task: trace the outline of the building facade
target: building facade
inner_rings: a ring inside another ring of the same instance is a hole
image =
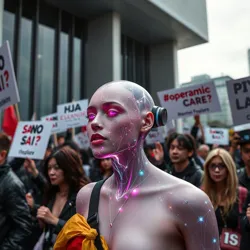
[[[178,85],[177,58],[177,50],[207,42],[208,38],[206,6],[206,0],[190,0],[185,4],[180,0],[171,1],[157,0],[121,0],[117,1],[107,0],[80,0],[0,0],[0,30],[2,43],[8,39],[11,48],[16,76],[21,100],[19,106],[22,120],[29,120],[35,111],[38,119],[42,116],[56,111],[57,104],[63,103],[90,97],[97,88],[107,82],[121,79],[134,81],[146,88],[157,102],[157,91],[173,88]]]
[[[184,83],[181,85],[184,86],[191,85],[200,84],[212,81],[214,82],[219,99],[220,104],[221,108],[221,112],[212,113],[206,114],[201,115],[201,121],[203,125],[214,126],[216,126],[229,127],[233,125],[232,119],[231,110],[228,97],[226,82],[233,79],[229,76],[224,76],[213,78],[206,74],[202,75],[192,77],[190,82]],[[193,124],[194,123],[193,118],[188,118],[184,120],[184,124],[190,128]]]

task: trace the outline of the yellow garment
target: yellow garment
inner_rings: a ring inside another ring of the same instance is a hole
[[[84,240],[82,242],[82,250],[96,250],[96,248],[94,244],[95,239],[98,234],[96,230],[90,227],[86,220],[83,216],[79,214],[75,214],[74,216],[69,219],[60,232],[57,237],[56,242],[53,249],[56,250],[66,250],[67,245],[70,240],[77,236],[84,236]],[[108,250],[108,247],[106,242],[103,236],[100,236],[102,244],[104,250]]]

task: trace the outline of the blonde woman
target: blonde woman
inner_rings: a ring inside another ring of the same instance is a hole
[[[214,207],[216,215],[220,236],[221,250],[232,249],[239,249],[241,234],[239,226],[239,221],[242,211],[242,206],[246,197],[247,193],[246,189],[238,186],[238,180],[236,172],[236,167],[234,162],[230,154],[225,150],[221,148],[216,148],[210,152],[205,162],[204,167],[204,174],[202,188],[209,197]]]

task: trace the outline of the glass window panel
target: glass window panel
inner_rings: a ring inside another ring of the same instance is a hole
[[[17,78],[17,82],[19,87],[20,101],[19,105],[20,115],[22,120],[28,120],[30,119],[29,114],[29,96],[30,90],[29,92],[30,86],[30,71],[31,63],[30,65],[31,57],[31,46],[32,24],[31,20],[22,17],[21,22],[20,46],[19,59],[19,64]]]
[[[14,34],[15,16],[13,13],[6,11],[4,11],[3,16],[3,42],[7,40],[9,41],[11,53],[13,58],[13,48]]]
[[[52,113],[53,97],[53,83],[54,61],[54,50],[55,30],[43,25],[39,25],[38,53],[37,56],[37,79],[36,96],[36,100],[38,104],[37,108],[38,116],[39,117]]]
[[[73,90],[73,97],[75,101],[80,100],[80,95],[81,91],[80,87],[81,83],[80,81],[81,81],[80,75],[81,77],[81,40],[78,38],[74,38],[74,58],[73,77],[74,81]]]
[[[67,101],[67,91],[68,73],[68,46],[69,38],[68,34],[64,33],[61,33],[60,42],[60,69],[59,88],[59,102],[60,104],[68,102]]]

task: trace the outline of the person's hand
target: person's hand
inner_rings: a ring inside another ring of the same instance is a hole
[[[26,200],[28,204],[31,209],[34,207],[34,200],[31,194],[29,193],[27,193],[26,196]]]
[[[35,162],[31,159],[29,159],[27,158],[24,163],[24,167],[26,170],[27,171],[34,177],[36,178],[37,177],[39,173],[36,167]]]
[[[37,214],[37,218],[48,224],[57,225],[59,220],[58,218],[53,215],[48,207],[42,206],[38,209]]]
[[[248,209],[247,207],[246,215],[248,219],[248,220],[250,224],[250,204],[248,204]]]
[[[155,149],[152,150],[153,154],[155,159],[159,165],[163,163],[164,159],[164,151],[162,146],[161,143],[157,142],[155,144]]]

